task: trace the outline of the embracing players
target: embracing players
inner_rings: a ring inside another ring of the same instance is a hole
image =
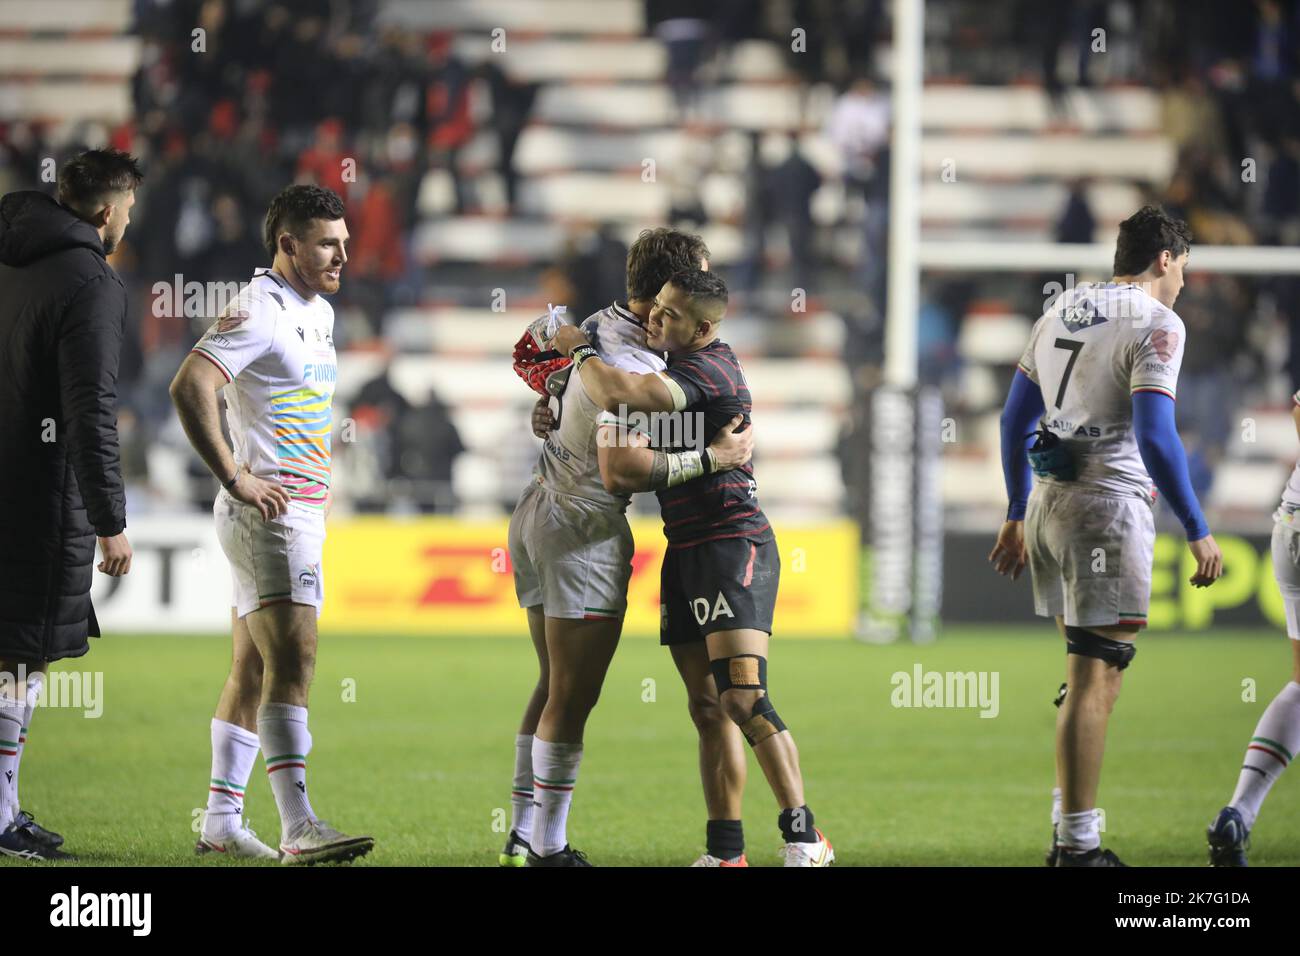
[[[614,443],[601,434],[618,423],[596,403],[567,360],[516,364],[520,373],[539,393],[560,395],[557,426],[548,433],[530,485],[523,491],[510,522],[509,545],[518,599],[527,616],[540,667],[539,681],[528,702],[516,740],[511,832],[499,863],[508,866],[588,866],[584,856],[567,845],[567,818],[582,757],[583,732],[621,634],[634,542],[624,514],[632,491],[675,486],[690,478],[687,464],[651,476],[648,469],[632,487],[616,488],[601,476]],[[675,270],[698,267],[708,255],[700,238],[669,229],[645,230],[629,249],[627,275],[628,302],[615,304],[584,321],[611,365],[648,373],[664,368],[662,356],[647,348],[644,324],[654,292]],[[731,435],[738,419],[720,433],[707,453],[720,471],[748,462],[752,441],[749,435]],[[550,331],[542,320],[530,327],[537,353],[546,354]]]
[[[667,547],[661,575],[661,643],[672,646],[679,670],[693,669],[711,675],[722,711],[740,730],[753,749],[777,800],[786,866],[829,866],[834,850],[814,825],[813,815],[805,803],[795,742],[767,695],[767,656],[780,569],[775,536],[757,501],[757,487],[750,465],[725,474],[716,468],[708,449],[687,449],[684,442],[671,450],[643,450],[662,507]],[[554,347],[571,358],[585,390],[598,405],[622,418],[634,412],[697,416],[702,429],[678,428],[679,437],[700,433],[710,441],[739,415],[748,429],[751,405],[749,390],[734,352],[717,337],[728,301],[727,287],[717,275],[694,268],[674,274],[658,291],[647,321],[647,345],[670,355],[666,371],[637,375],[606,363],[579,329],[565,326],[556,333]],[[709,865],[744,865],[739,799],[745,776],[742,751],[737,778],[712,781],[714,796],[725,792],[731,799],[727,818],[714,818],[715,807],[710,805]],[[710,797],[710,769],[701,763]]]
[[[365,854],[374,844],[370,837],[349,837],[331,828],[316,816],[306,794],[306,762],[313,741],[307,725],[307,705],[317,646],[316,626],[325,593],[321,563],[331,472],[331,405],[337,377],[332,308],[321,295],[338,292],[348,236],[342,200],[328,188],[294,184],[271,201],[263,236],[274,265],[258,272],[185,359],[170,389],[178,414],[193,447],[223,485],[214,505],[219,540],[233,570],[233,660],[211,727],[212,766],[208,803],[196,851],[281,860],[285,865],[345,860]],[[278,854],[242,825],[243,796],[260,746],[283,826]],[[233,452],[223,439],[217,395],[224,388]]]
[[[1054,617],[1067,645],[1067,678],[1057,699],[1056,757],[1057,787],[1053,792],[1053,839],[1048,866],[1123,866],[1113,852],[1101,849],[1096,801],[1108,721],[1126,668],[1136,654],[1135,638],[1147,620],[1155,535],[1152,481],[1183,525],[1197,569],[1190,582],[1200,588],[1211,584],[1222,574],[1222,558],[1191,488],[1184,451],[1175,427],[1174,396],[1185,343],[1184,324],[1171,308],[1182,286],[1191,240],[1186,224],[1148,205],[1120,224],[1112,281],[1066,289],[1036,323],[1016,372],[1002,417],[1002,459],[1010,505],[990,558],[998,572],[1016,578],[1029,563],[1037,614]],[[1036,424],[1041,427],[1032,448],[1025,443]],[[1039,477],[1030,494],[1031,467]]]

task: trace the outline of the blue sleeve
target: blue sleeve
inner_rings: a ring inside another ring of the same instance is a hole
[[[1045,408],[1040,387],[1020,370],[1016,370],[1001,417],[1001,453],[1004,476],[1009,502],[1007,520],[1023,520],[1032,483],[1032,474],[1026,452],[1028,440]]]
[[[1132,397],[1133,419],[1136,442],[1145,467],[1185,529],[1188,541],[1196,541],[1209,535],[1209,529],[1189,480],[1185,452],[1176,429],[1174,401],[1167,395],[1159,392],[1135,392]]]

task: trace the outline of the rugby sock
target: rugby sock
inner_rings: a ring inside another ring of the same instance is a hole
[[[511,828],[525,843],[530,841],[534,811],[534,801],[532,751],[534,737],[530,734],[517,734],[515,746],[516,750],[511,798]]]
[[[12,809],[15,817],[19,811],[21,806],[18,792],[21,761],[37,701],[44,688],[45,674],[39,671],[29,675],[27,681],[27,694],[23,725],[20,730],[12,780]]]
[[[307,726],[307,708],[279,702],[269,702],[262,705],[258,713],[258,733],[266,767],[281,819],[283,841],[287,843],[295,830],[315,816],[308,800],[306,785],[306,759],[311,749],[312,739]]]
[[[20,743],[26,707],[25,703],[9,696],[0,696],[0,832],[8,827],[14,820],[15,788],[20,752]]]
[[[743,824],[741,820],[708,820],[706,824],[706,852],[713,857],[730,862],[736,860],[744,854]]]
[[[202,832],[204,839],[221,840],[239,829],[247,784],[254,766],[260,743],[258,735],[232,723],[215,718],[211,722],[212,755],[210,785]]]
[[[1100,847],[1099,818],[1097,810],[1092,809],[1073,813],[1062,812],[1057,843],[1070,852],[1081,853]]]
[[[805,805],[797,808],[783,809],[780,813],[778,820],[778,825],[786,843],[816,843],[820,839],[814,829],[814,817],[812,811]]]
[[[531,829],[530,847],[537,856],[549,856],[561,851],[567,844],[567,819],[583,750],[582,743],[547,742],[534,735],[531,755],[535,809]]]
[[[1055,787],[1052,791],[1052,801],[1051,822],[1054,829],[1054,833],[1059,833],[1059,829],[1062,815],[1062,793],[1061,788]]]
[[[1237,785],[1230,805],[1239,811],[1247,829],[1251,829],[1267,794],[1300,746],[1300,683],[1288,682],[1271,702],[1259,720],[1247,749]]]

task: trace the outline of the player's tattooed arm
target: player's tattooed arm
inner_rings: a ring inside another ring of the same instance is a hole
[[[703,453],[695,451],[667,452],[648,448],[649,439],[643,434],[615,425],[601,425],[598,434],[598,461],[605,489],[614,494],[629,494],[675,486],[705,475],[741,467],[751,459],[753,444],[752,427],[737,434],[736,429],[744,419],[738,415],[721,429]]]
[[[630,373],[606,364],[599,357],[582,331],[574,326],[564,326],[558,330],[552,344],[559,351],[574,358],[575,366],[590,397],[603,409],[617,413],[636,411],[644,412],[673,411],[678,408],[670,389],[657,374],[640,374]]]

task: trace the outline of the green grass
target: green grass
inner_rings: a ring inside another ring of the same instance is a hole
[[[866,646],[847,641],[778,641],[771,671],[774,702],[798,740],[810,804],[845,865],[1038,865],[1048,836],[1055,692],[1064,668],[1061,641],[1047,628],[1028,630],[952,629],[934,646]],[[494,829],[494,810],[507,809],[515,728],[536,671],[527,639],[353,638],[324,639],[312,697],[310,782],[315,810],[337,827],[374,834],[378,847],[365,863],[389,865],[493,865],[504,835]],[[41,708],[33,721],[21,776],[22,802],[89,864],[192,865],[193,810],[204,805],[209,767],[209,721],[229,658],[226,638],[113,637],[94,643],[90,657],[64,664],[104,671],[104,716],[88,720],[77,710]],[[1132,864],[1204,865],[1204,826],[1231,794],[1245,745],[1263,708],[1290,675],[1290,648],[1277,633],[1218,632],[1208,636],[1145,636],[1113,718],[1100,800],[1107,814],[1106,843]],[[670,655],[651,640],[625,640],[590,724],[569,834],[597,865],[684,865],[703,850],[704,810],[697,776],[694,732]],[[1000,674],[1000,714],[982,720],[975,710],[894,708],[890,677],[919,663],[927,670],[987,670]],[[1299,784],[1292,774],[1275,786],[1253,837],[1252,864],[1300,866],[1300,815],[1294,812]],[[776,807],[752,756],[744,818],[751,864],[777,865]],[[248,788],[247,815],[273,844],[279,825],[260,758]],[[1257,701],[1242,702],[1242,678],[1258,682]],[[344,679],[356,679],[356,702],[342,700]],[[642,701],[645,679],[655,680],[655,701]]]

